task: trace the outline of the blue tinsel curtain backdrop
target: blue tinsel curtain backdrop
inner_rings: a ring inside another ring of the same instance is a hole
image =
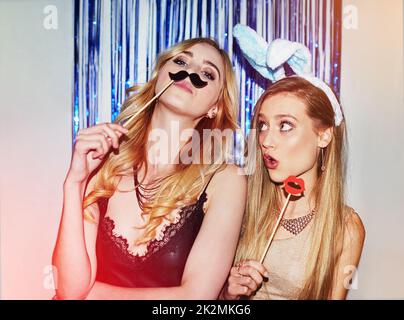
[[[140,0],[75,0],[75,61],[73,121],[73,142],[79,129],[91,126],[99,122],[114,121],[125,98],[125,90],[136,83],[144,83],[148,80],[158,53],[176,43],[188,38],[197,37],[213,37],[230,55],[239,85],[241,103],[240,108],[239,123],[244,132],[248,133],[253,106],[269,83],[250,67],[242,56],[237,44],[232,35],[232,27],[238,23],[250,26],[268,41],[277,38],[282,38],[304,43],[311,51],[316,75],[329,83],[338,96],[340,85],[340,68],[342,0]]]

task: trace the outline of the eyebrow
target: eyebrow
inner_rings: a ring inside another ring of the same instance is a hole
[[[219,70],[217,66],[215,64],[208,60],[203,60],[203,63],[207,64],[211,66],[216,69],[217,72],[219,76],[219,79],[221,75]],[[193,57],[193,53],[189,51],[185,51],[181,52],[191,57]]]
[[[290,114],[278,114],[274,116],[277,119],[287,117],[292,118],[296,121],[298,122],[298,119],[294,116]],[[266,119],[265,115],[263,113],[259,113],[259,115],[258,116]]]

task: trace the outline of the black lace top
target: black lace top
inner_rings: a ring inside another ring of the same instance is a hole
[[[143,256],[136,256],[131,254],[128,250],[129,245],[127,240],[121,236],[116,236],[113,231],[114,229],[114,221],[105,215],[108,204],[108,199],[103,198],[98,200],[100,216],[96,246],[97,262],[97,271],[96,280],[117,286],[126,287],[167,287],[180,285],[187,258],[201,226],[204,217],[203,206],[207,198],[206,191],[209,181],[196,203],[183,207],[180,211],[180,217],[178,222],[169,224],[164,231],[163,239],[159,240],[155,239],[149,242],[147,246],[147,253]]]

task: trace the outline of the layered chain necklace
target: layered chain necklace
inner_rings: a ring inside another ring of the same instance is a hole
[[[303,216],[296,218],[289,219],[283,218],[280,223],[282,227],[292,234],[296,235],[303,231],[310,222],[314,216],[315,212],[314,208],[311,212],[304,216]]]
[[[137,175],[135,172],[134,176],[134,180],[136,196],[139,204],[140,209],[143,211],[144,209],[144,204],[146,203],[150,203],[156,194],[159,187],[158,183],[154,182],[146,185],[139,183]]]

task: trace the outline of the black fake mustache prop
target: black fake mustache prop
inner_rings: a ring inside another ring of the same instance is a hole
[[[197,73],[193,73],[189,74],[187,71],[183,70],[180,71],[176,73],[173,73],[169,72],[169,75],[170,79],[176,82],[183,80],[188,77],[189,77],[193,86],[197,88],[201,88],[205,87],[208,83],[208,82],[203,81]]]
[[[125,122],[122,126],[127,127],[130,122],[134,119],[149,106],[157,99],[161,96],[162,93],[166,90],[175,82],[181,81],[187,77],[189,77],[193,86],[197,88],[202,88],[204,87],[209,83],[202,80],[201,79],[198,74],[194,73],[189,74],[187,71],[183,70],[180,71],[174,74],[170,72],[169,71],[169,76],[171,80],[168,84],[149,101],[141,108],[127,120]]]

